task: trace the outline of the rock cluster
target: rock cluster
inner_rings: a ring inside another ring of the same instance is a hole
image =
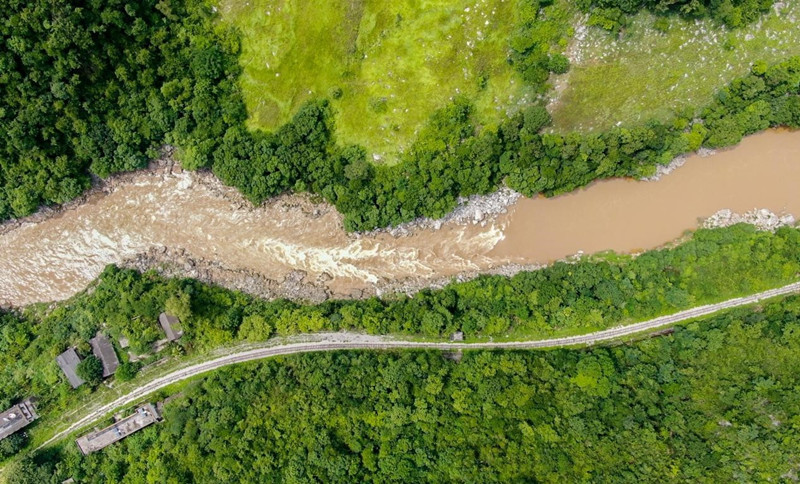
[[[384,294],[401,293],[411,296],[424,289],[440,289],[452,283],[460,283],[469,281],[483,275],[499,275],[510,277],[515,275],[521,272],[538,270],[548,265],[544,264],[529,264],[525,265],[521,264],[510,263],[482,271],[469,271],[460,273],[452,276],[435,279],[417,278],[410,278],[392,281],[388,280],[384,281],[377,285],[375,295],[379,296]]]
[[[667,165],[657,165],[655,174],[651,176],[642,178],[639,180],[646,181],[656,181],[660,180],[663,176],[668,175],[678,168],[684,165],[687,159],[685,156],[679,156],[674,159]]]
[[[655,174],[651,176],[641,178],[642,181],[658,181],[664,176],[669,174],[686,163],[687,159],[687,155],[681,155],[672,160],[668,165],[657,165]],[[697,156],[706,157],[716,154],[716,150],[705,148],[701,148],[696,151]]]
[[[719,211],[704,221],[702,226],[705,228],[715,228],[726,227],[740,223],[745,223],[753,225],[760,230],[766,230],[773,231],[782,226],[791,226],[795,224],[795,220],[794,216],[790,214],[778,215],[766,209],[755,209],[740,215],[728,209],[724,209]]]
[[[488,220],[507,212],[508,207],[516,203],[522,195],[506,186],[488,195],[477,195],[459,198],[457,207],[442,218],[434,219],[423,217],[414,220],[397,226],[384,229],[377,229],[364,235],[374,235],[380,232],[384,232],[396,237],[411,235],[414,231],[428,229],[438,230],[447,223],[452,223],[461,225],[478,224],[485,226]]]

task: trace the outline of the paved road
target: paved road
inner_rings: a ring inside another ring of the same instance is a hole
[[[87,410],[87,414],[43,444],[40,448],[65,437],[70,433],[103,417],[117,408],[134,402],[169,385],[230,365],[282,355],[324,351],[347,350],[430,349],[446,350],[475,349],[533,349],[577,345],[588,345],[662,327],[669,326],[682,321],[707,315],[721,310],[754,303],[764,299],[800,291],[800,281],[783,287],[744,297],[732,299],[711,305],[702,306],[642,322],[582,335],[542,340],[513,342],[458,343],[419,342],[398,340],[355,333],[330,333],[300,336],[307,341],[299,342],[279,341],[268,346],[250,347],[204,362],[182,368],[144,384],[127,394],[107,404]]]

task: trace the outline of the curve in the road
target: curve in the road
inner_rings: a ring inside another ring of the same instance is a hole
[[[800,291],[800,281],[782,287],[743,297],[727,300],[719,303],[702,306],[642,322],[581,335],[541,340],[512,342],[456,343],[403,341],[354,333],[332,333],[306,336],[314,341],[282,344],[243,350],[180,369],[142,385],[126,395],[95,409],[44,443],[40,448],[56,441],[106,415],[117,408],[134,402],[169,385],[230,365],[284,355],[313,352],[344,350],[432,349],[444,350],[483,349],[536,349],[578,345],[588,345],[666,326],[690,319],[705,316],[721,310],[751,304],[766,299]]]

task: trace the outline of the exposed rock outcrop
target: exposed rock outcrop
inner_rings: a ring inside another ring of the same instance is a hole
[[[728,209],[724,209],[719,211],[704,221],[702,226],[705,228],[715,228],[726,227],[740,223],[745,223],[753,225],[760,230],[766,230],[773,231],[782,226],[790,226],[794,225],[796,221],[793,215],[789,214],[778,215],[766,209],[755,209],[740,215]]]
[[[488,221],[501,214],[507,213],[509,207],[517,202],[523,195],[507,187],[503,187],[489,195],[475,195],[458,199],[458,206],[448,214],[441,218],[435,219],[424,217],[386,229],[377,229],[360,235],[373,235],[384,232],[396,237],[411,235],[414,231],[428,229],[438,230],[445,224],[452,223],[461,225],[478,224],[485,225]]]

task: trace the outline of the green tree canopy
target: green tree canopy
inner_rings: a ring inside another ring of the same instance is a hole
[[[102,363],[100,359],[93,355],[89,355],[82,360],[78,365],[76,370],[77,374],[91,386],[96,386],[102,381],[103,371]]]

